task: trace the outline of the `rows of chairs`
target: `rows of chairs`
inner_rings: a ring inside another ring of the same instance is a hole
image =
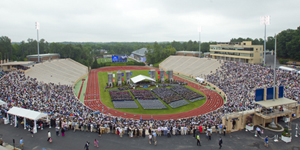
[[[113,104],[115,108],[138,108],[138,105],[134,102],[136,101],[113,101]]]
[[[142,100],[138,99],[138,101],[144,109],[167,109],[167,108],[161,101],[157,99],[151,100]]]

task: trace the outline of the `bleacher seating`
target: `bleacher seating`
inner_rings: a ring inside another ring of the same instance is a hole
[[[173,70],[174,72],[178,72],[184,74],[188,76],[190,76],[190,75],[195,77],[199,76],[206,75],[216,72],[216,69],[220,67],[222,65],[221,64],[217,59],[203,58],[194,57],[188,56],[170,56],[161,63],[160,62],[160,66],[166,70]]]
[[[52,83],[68,85],[73,85],[75,82],[77,80],[84,75],[88,73],[88,67],[85,66],[73,60],[69,59],[54,59],[54,60],[43,62],[44,63],[35,64],[29,71],[24,74],[27,76],[29,76],[33,78],[37,78],[38,81],[42,81],[45,83]]]

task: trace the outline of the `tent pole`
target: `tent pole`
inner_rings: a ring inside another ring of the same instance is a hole
[[[15,114],[15,127],[17,127],[17,116]]]
[[[24,130],[26,130],[26,118],[24,118]]]
[[[37,133],[37,131],[36,120],[34,120],[34,124],[33,133]]]

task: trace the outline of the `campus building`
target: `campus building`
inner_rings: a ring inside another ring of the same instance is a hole
[[[54,59],[58,59],[60,58],[60,54],[56,53],[48,53],[46,54],[39,54],[40,62],[41,62]],[[28,61],[32,61],[37,62],[38,60],[38,55],[36,54],[34,55],[27,55],[27,59]]]
[[[139,49],[135,51],[132,52],[131,57],[132,57],[137,60],[142,62],[146,62],[146,57],[145,53],[148,52],[147,48],[142,48],[140,49]]]
[[[228,42],[217,43],[217,45],[210,45],[210,52],[211,58],[215,59],[219,59],[226,60],[242,62],[247,63],[258,64],[263,63],[263,45],[252,45],[252,41],[244,41],[242,42],[236,42],[232,43]]]

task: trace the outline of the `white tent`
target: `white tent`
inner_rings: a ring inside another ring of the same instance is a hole
[[[44,117],[47,117],[47,114],[38,112],[39,111],[35,111],[27,109],[16,107],[14,107],[10,109],[7,113],[11,115],[14,115],[25,118],[32,120],[38,120]]]
[[[154,81],[155,83],[155,80],[149,77],[142,75],[137,75],[139,76],[134,76],[136,77],[131,78],[131,80],[133,83],[137,83],[141,81],[146,80]]]
[[[281,66],[278,68],[283,70],[295,72],[298,70],[295,69],[283,66]]]
[[[15,128],[17,125],[17,116],[19,117],[23,117],[24,119],[24,124],[26,124],[26,119],[34,120],[34,124],[33,131],[35,133],[37,132],[36,121],[44,117],[47,117],[47,114],[36,111],[31,110],[17,107],[12,107],[7,113],[7,114],[14,115],[15,117]],[[26,126],[24,126],[24,129],[26,129]],[[8,116],[7,118],[9,118]]]
[[[7,105],[7,103],[1,100],[0,101],[0,106],[2,106],[6,107]]]
[[[204,81],[204,79],[199,77],[196,77],[196,80],[201,83],[205,82]]]

